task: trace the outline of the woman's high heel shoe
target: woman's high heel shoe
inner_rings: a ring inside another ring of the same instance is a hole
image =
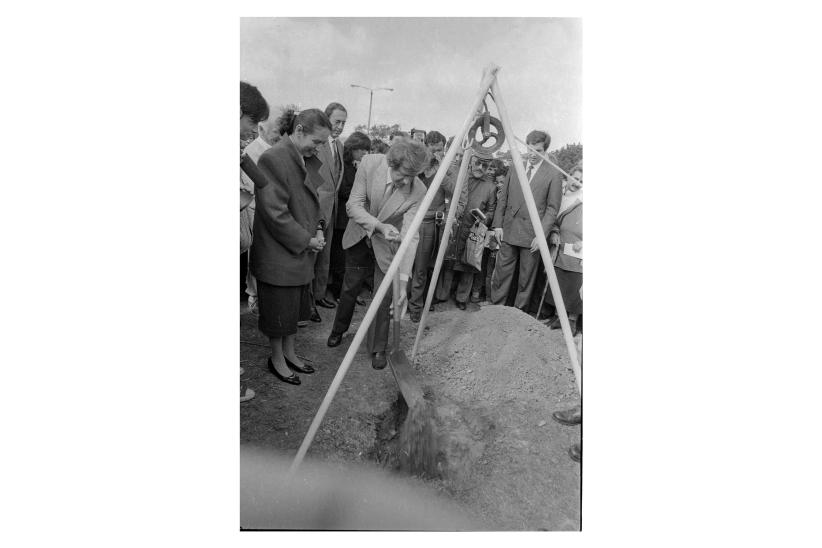
[[[294,371],[305,374],[311,374],[315,372],[315,369],[311,366],[307,364],[301,367],[292,362],[286,357],[284,356],[285,361],[288,367]]]
[[[296,374],[292,373],[290,376],[286,377],[282,375],[278,372],[274,366],[273,362],[269,356],[268,363],[268,367],[269,371],[275,375],[278,379],[286,383],[296,385],[300,385],[301,383],[300,378]]]

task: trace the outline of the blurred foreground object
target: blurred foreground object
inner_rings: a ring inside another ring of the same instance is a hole
[[[241,506],[240,523],[242,529],[270,530],[275,529],[304,530],[421,530],[438,531],[479,530],[479,526],[472,524],[458,507],[423,489],[412,486],[401,478],[393,478],[380,471],[358,466],[351,467],[310,462],[304,462],[294,476],[288,476],[289,459],[273,452],[257,449],[241,447]]]

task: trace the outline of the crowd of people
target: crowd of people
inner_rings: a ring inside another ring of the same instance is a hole
[[[406,304],[411,321],[419,323],[430,284],[436,284],[432,308],[453,298],[458,309],[467,310],[469,302],[514,306],[558,329],[559,321],[537,244],[541,238],[548,241],[563,300],[574,332],[582,330],[582,165],[573,167],[568,178],[544,158],[552,140],[545,130],[533,130],[526,137],[528,149],[525,173],[539,214],[541,231],[535,235],[516,169],[483,150],[459,149],[415,233],[408,230],[450,146],[460,146],[437,130],[392,131],[388,144],[356,130],[341,141],[348,114],[344,105],[333,101],[324,109],[287,107],[272,115],[264,97],[253,84],[240,83],[241,194],[241,256],[247,253],[248,272],[244,282],[250,310],[258,315],[258,328],[269,340],[271,352],[267,365],[270,372],[282,382],[297,385],[315,370],[295,353],[295,338],[300,327],[323,322],[317,308],[337,309],[326,344],[338,347],[350,326],[356,305],[365,305],[370,292],[379,287],[403,239],[412,240],[399,266],[402,305]],[[393,288],[388,290],[367,333],[367,345],[373,369],[385,368]],[[436,281],[432,275],[452,199],[457,201],[453,228],[447,238],[442,271]],[[462,155],[470,155],[461,193],[454,197]],[[579,410],[571,410],[555,418],[571,424]],[[254,394],[247,390],[241,401],[249,400]]]

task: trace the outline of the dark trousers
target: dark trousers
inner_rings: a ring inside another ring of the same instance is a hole
[[[437,291],[437,298],[441,300],[447,300],[450,295],[450,290],[456,277],[458,281],[454,296],[456,302],[465,303],[469,300],[470,293],[474,282],[475,272],[459,271],[450,268],[445,270],[441,278],[442,282]]]
[[[343,281],[345,274],[345,252],[342,247],[342,239],[345,229],[334,229],[333,238],[331,242],[331,260],[329,280],[327,288],[330,293],[336,298],[340,298]]]
[[[484,260],[484,277],[482,281],[483,287],[481,294],[490,300],[491,292],[491,281],[496,262],[497,250],[486,249]]]
[[[421,313],[425,300],[428,283],[434,264],[434,260],[432,256],[437,245],[436,238],[436,228],[434,219],[429,221],[423,220],[419,232],[419,240],[416,251],[411,280],[410,297],[408,301],[409,312],[413,314]]]
[[[376,264],[373,251],[366,243],[365,238],[345,251],[345,271],[339,303],[337,307],[332,333],[337,334],[345,333],[350,326],[354,311],[356,298],[359,294],[363,284],[369,274],[373,273],[375,291],[385,276]],[[389,314],[393,291],[389,290],[380,306],[367,334],[367,344],[369,353],[385,351],[387,347],[390,320]]]
[[[492,277],[492,292],[490,298],[491,304],[499,305],[504,304],[514,279],[514,272],[517,265],[519,265],[519,272],[516,296],[514,306],[522,310],[527,310],[538,270],[541,264],[541,257],[538,252],[532,253],[528,247],[514,246],[502,241],[497,255],[495,268]]]
[[[334,229],[329,226],[324,230],[324,237],[327,244],[322,251],[316,254],[315,265],[315,276],[312,282],[312,294],[314,300],[320,300],[325,298],[326,288],[329,277],[330,262],[331,250],[333,246]]]

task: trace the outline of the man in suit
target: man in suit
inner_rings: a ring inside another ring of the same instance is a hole
[[[323,178],[323,183],[318,190],[323,218],[333,220],[326,225],[325,232],[326,245],[322,253],[318,254],[315,266],[315,276],[313,284],[313,293],[316,305],[326,308],[336,308],[332,297],[326,295],[330,268],[331,246],[334,230],[334,223],[339,205],[337,198],[338,192],[343,178],[343,146],[339,139],[347,119],[347,112],[344,106],[339,103],[333,102],[326,107],[325,112],[332,125],[332,130],[327,142],[322,145],[318,152],[318,156],[323,163],[320,172]],[[320,317],[316,312],[312,316],[313,321],[319,321]]]
[[[334,347],[339,345],[351,322],[356,298],[369,271],[373,271],[375,289],[380,285],[403,238],[412,238],[410,246],[403,258],[399,270],[401,285],[405,286],[410,276],[418,239],[418,233],[409,234],[408,229],[426,192],[426,187],[416,176],[424,167],[428,158],[428,152],[422,143],[408,139],[396,142],[389,150],[387,155],[367,155],[361,160],[347,206],[349,221],[343,237],[342,246],[346,251],[346,268],[340,300],[331,334],[328,339],[328,346]],[[379,306],[376,316],[369,328],[367,342],[373,369],[385,368],[392,288]],[[404,289],[398,299],[405,299]]]
[[[519,278],[514,306],[522,310],[528,306],[541,260],[538,250],[538,238],[547,238],[555,222],[562,196],[562,177],[560,172],[533,152],[529,152],[526,167],[526,172],[542,226],[542,234],[535,235],[529,215],[520,183],[515,169],[510,169],[500,194],[492,226],[500,245],[492,278],[491,304],[505,304],[512,283],[515,268],[519,263]],[[533,130],[526,138],[526,143],[541,153],[545,153],[550,145],[550,137],[545,131]]]

